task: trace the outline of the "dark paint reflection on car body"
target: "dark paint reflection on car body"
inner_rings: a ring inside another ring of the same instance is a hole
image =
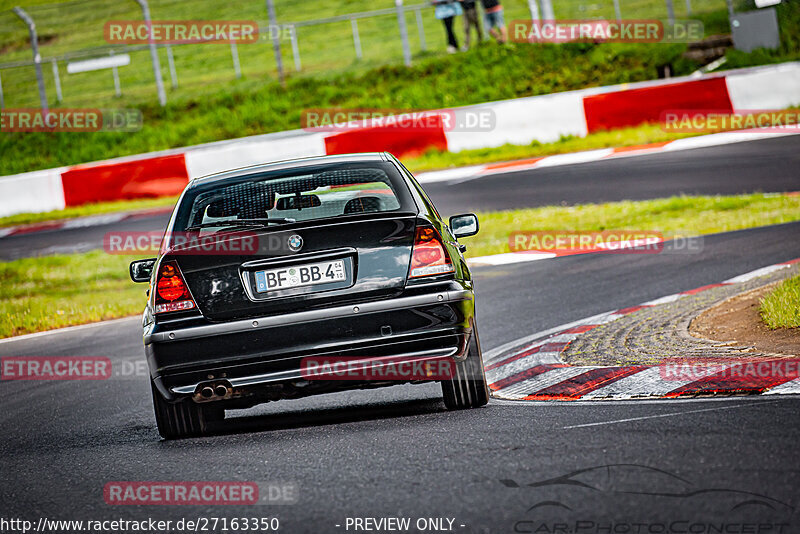
[[[144,314],[144,345],[152,381],[156,418],[162,437],[171,438],[203,433],[229,409],[244,408],[263,402],[349,389],[392,385],[403,381],[305,380],[300,370],[304,358],[325,356],[364,359],[388,357],[453,361],[455,376],[441,383],[448,408],[481,407],[488,399],[475,319],[473,281],[456,237],[414,178],[392,155],[381,153],[312,158],[250,167],[194,180],[181,195],[166,232],[181,232],[212,212],[233,226],[244,211],[246,220],[292,206],[313,206],[282,223],[247,229],[248,234],[273,245],[252,254],[196,254],[165,249],[158,258],[130,266],[132,275],[141,270],[140,282],[150,271],[151,297]],[[285,282],[286,268],[332,264],[337,269],[344,268],[346,278],[264,291],[265,273],[279,273]],[[477,232],[477,218],[469,214],[450,220],[468,236]],[[309,218],[309,210],[322,210],[331,204],[337,212],[321,218]],[[185,289],[176,302],[159,307],[166,286],[168,298]],[[303,194],[322,197],[323,201],[306,201]],[[237,239],[236,234],[218,233],[225,239]],[[253,210],[250,202],[262,203]],[[217,191],[235,191],[226,196]]]

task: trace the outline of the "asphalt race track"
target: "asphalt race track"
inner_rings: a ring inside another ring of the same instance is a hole
[[[453,519],[452,532],[634,533],[705,532],[800,532],[800,470],[796,462],[800,435],[800,397],[745,397],[659,401],[535,403],[492,401],[485,409],[446,412],[437,385],[403,386],[280,402],[230,414],[214,436],[163,443],[155,430],[147,377],[131,371],[129,375],[98,381],[0,382],[0,421],[5,429],[0,445],[0,516],[37,521],[41,518],[72,520],[278,517],[283,532],[355,532],[346,528],[348,518],[408,517]],[[669,247],[659,254],[582,255],[475,270],[479,325],[484,351],[521,337],[585,317],[728,279],[751,270],[800,257],[800,222],[707,236],[700,252],[691,254]],[[625,176],[661,168],[657,184],[642,184],[640,193],[620,189],[622,198],[641,198],[675,193],[800,189],[798,172],[785,167],[800,146],[800,137],[791,145],[783,141],[760,146],[772,155],[748,181],[749,167],[724,165],[729,148],[705,149],[598,164],[616,166],[607,180],[628,180]],[[199,481],[295,482],[300,490],[298,504],[267,506],[114,506],[104,503],[103,488],[110,481]],[[0,342],[0,356],[107,356],[115,368],[132,370],[142,359],[140,318],[134,318]],[[565,182],[589,172],[590,164],[530,173],[524,191],[534,196],[541,177],[561,173],[565,195],[577,190]],[[519,199],[523,172],[485,180]],[[713,178],[704,159],[717,151],[719,170]],[[451,190],[442,185],[433,190],[440,200]],[[696,180],[689,159],[699,166]]]
[[[665,152],[526,171],[521,171],[479,179],[426,186],[442,213],[460,210],[490,211],[542,205],[574,204],[659,198],[682,194],[691,195],[736,194],[754,192],[782,192],[800,190],[800,136],[792,136],[672,152]]]
[[[734,194],[753,192],[783,192],[800,190],[800,136],[794,135],[773,139],[608,160],[501,174],[481,178],[425,184],[426,189],[443,215],[474,211],[487,211],[547,205],[589,203],[628,199],[639,200],[679,195]],[[169,217],[165,214],[111,224],[66,230],[46,231],[0,238],[0,260],[6,261],[22,257],[59,253],[80,252],[102,247],[103,237],[109,231],[146,231],[164,229]]]

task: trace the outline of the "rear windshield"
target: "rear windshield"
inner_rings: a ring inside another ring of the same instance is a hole
[[[179,230],[195,228],[204,232],[213,232],[232,227],[236,222],[273,220],[278,225],[312,220],[379,212],[409,211],[411,201],[407,188],[395,167],[390,164],[370,163],[307,168],[256,175],[199,185],[189,190],[183,200],[174,229]]]

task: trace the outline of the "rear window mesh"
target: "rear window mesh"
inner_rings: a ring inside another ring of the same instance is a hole
[[[300,221],[374,212],[394,211],[401,207],[390,179],[384,170],[379,168],[347,168],[321,171],[317,173],[263,178],[254,177],[251,181],[229,185],[223,185],[197,195],[193,202],[187,226],[242,219],[289,218]]]

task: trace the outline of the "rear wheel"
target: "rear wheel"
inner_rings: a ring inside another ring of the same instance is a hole
[[[190,399],[184,399],[175,403],[168,403],[158,391],[155,385],[151,382],[154,409],[156,421],[159,433],[164,439],[176,439],[201,435],[207,432],[208,422],[224,419],[224,409],[218,406],[198,404]]]
[[[441,382],[445,405],[449,409],[455,409],[476,408],[487,404],[489,400],[489,391],[487,386],[478,336],[476,327],[475,327],[466,360],[455,363],[455,374],[452,379]]]

